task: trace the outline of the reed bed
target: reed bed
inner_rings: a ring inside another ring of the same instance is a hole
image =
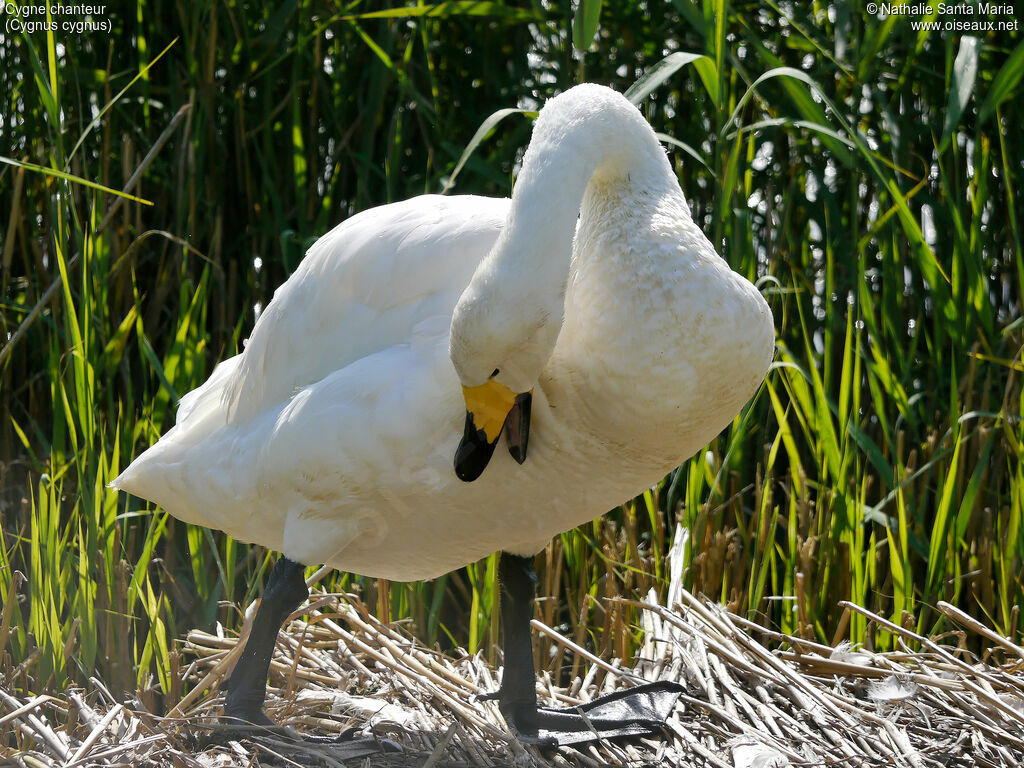
[[[635,603],[642,619],[643,641],[631,665],[599,659],[535,618],[534,630],[583,660],[587,672],[562,688],[544,665],[536,683],[541,702],[551,706],[571,706],[638,681],[672,679],[687,686],[662,737],[551,751],[522,744],[509,731],[495,704],[474,697],[497,688],[501,673],[480,653],[443,654],[418,642],[401,623],[381,623],[356,595],[315,590],[308,604],[290,619],[280,637],[272,667],[267,712],[292,731],[332,737],[359,728],[353,738],[334,744],[304,742],[279,733],[239,732],[217,723],[223,684],[241,648],[237,638],[195,629],[182,647],[182,676],[195,686],[163,718],[150,713],[140,701],[119,701],[100,681],[62,696],[22,697],[0,690],[0,725],[17,733],[17,745],[0,747],[5,763],[26,768],[87,766],[357,766],[480,767],[704,766],[742,768],[777,766],[1012,766],[1024,764],[1024,650],[947,603],[936,607],[958,629],[931,640],[852,603],[841,606],[893,637],[897,649],[883,653],[847,646],[834,648],[766,630],[709,600],[696,598],[682,587],[682,546],[670,553],[671,582],[667,600],[662,604],[654,591]],[[965,649],[970,634],[988,648],[981,659]]]
[[[958,630],[959,621],[937,607],[946,602],[1016,644],[1024,639],[1024,389],[1024,268],[1020,197],[1024,184],[1024,43],[1020,30],[954,34],[915,30],[909,18],[867,13],[865,4],[703,0],[503,2],[302,2],[259,4],[228,0],[144,0],[108,6],[109,33],[0,35],[0,685],[21,704],[51,694],[47,718],[77,685],[101,718],[113,705],[91,681],[101,679],[116,701],[140,699],[114,718],[143,724],[142,712],[164,715],[183,695],[179,639],[192,627],[240,630],[243,606],[257,597],[273,554],[179,522],[106,489],[107,482],[172,423],[177,399],[240,347],[256,316],[316,237],[356,211],[426,192],[508,195],[536,106],[584,79],[627,91],[648,71],[662,76],[640,107],[666,143],[697,222],[734,269],[758,283],[775,313],[778,355],[763,389],[727,430],[654,487],[598,520],[556,538],[538,562],[541,621],[601,658],[629,660],[643,644],[641,597],[669,603],[665,555],[683,529],[684,586],[767,630],[830,647],[851,641],[871,652],[899,652],[899,638],[844,600],[924,637]],[[496,559],[491,557],[429,584],[389,584],[337,573],[323,585],[332,592],[356,593],[382,622],[409,621],[427,648],[462,649],[497,664]],[[537,642],[555,687],[585,676],[586,661],[546,635]],[[981,654],[988,640],[972,630],[962,651]]]

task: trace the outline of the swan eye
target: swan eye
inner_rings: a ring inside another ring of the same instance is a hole
[[[500,371],[501,370],[497,368],[496,367],[490,376],[492,379],[498,375],[499,375]]]

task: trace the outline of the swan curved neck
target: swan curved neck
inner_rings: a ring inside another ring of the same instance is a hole
[[[651,216],[651,207],[667,196],[682,196],[668,160],[651,128],[636,108],[622,96],[603,86],[580,85],[547,102],[539,115],[513,193],[505,228],[487,256],[482,260],[452,314],[449,354],[464,386],[478,386],[492,378],[515,393],[532,390],[553,351],[564,320],[566,291],[573,255],[573,242],[585,195],[588,200],[580,221],[580,237],[590,237],[601,227],[630,228]],[[597,212],[591,203],[601,203],[609,193],[614,195],[613,212]]]
[[[577,220],[588,185],[593,181],[610,182],[637,192],[679,189],[670,165],[651,127],[636,108],[620,95],[605,87],[580,85],[548,102],[539,116],[513,192],[507,239],[523,243],[517,258],[527,258],[536,269],[561,271],[559,285],[564,288]]]

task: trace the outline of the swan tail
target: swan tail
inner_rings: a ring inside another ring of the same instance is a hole
[[[173,428],[163,439],[140,455],[114,479],[108,484],[109,488],[125,492],[156,504],[178,519],[191,523],[203,523],[201,516],[196,511],[198,501],[190,496],[189,489],[195,486],[187,481],[187,469],[181,447],[166,439],[174,432]]]
[[[206,507],[208,499],[202,497],[202,486],[212,482],[208,475],[216,475],[215,466],[219,450],[224,448],[217,439],[209,440],[226,422],[224,394],[244,356],[237,355],[220,363],[202,386],[183,396],[179,402],[175,425],[152,446],[134,459],[108,486],[155,503],[177,518],[192,523],[208,524],[198,511]]]

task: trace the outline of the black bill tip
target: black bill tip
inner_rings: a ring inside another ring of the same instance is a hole
[[[485,431],[476,429],[471,413],[467,412],[464,433],[463,437],[455,453],[454,466],[457,477],[464,482],[471,482],[479,478],[492,457],[497,441],[488,442]]]
[[[532,392],[526,392],[516,396],[514,404],[505,421],[505,431],[507,438],[508,449],[511,456],[520,464],[526,460],[529,435],[532,401]]]

